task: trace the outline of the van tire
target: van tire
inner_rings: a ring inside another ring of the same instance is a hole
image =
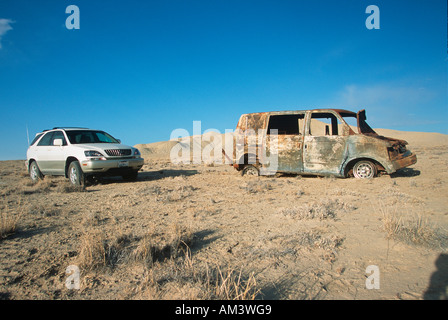
[[[367,160],[361,160],[356,163],[353,168],[353,174],[355,178],[360,179],[371,179],[375,177],[377,173],[377,169],[376,165],[372,162]]]
[[[246,165],[241,172],[242,176],[259,176],[260,174],[259,170],[256,166],[252,165]]]

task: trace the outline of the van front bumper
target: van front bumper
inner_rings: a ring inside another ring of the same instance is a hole
[[[404,154],[402,158],[392,160],[393,168],[394,166],[395,171],[400,169],[408,167],[416,163],[417,163],[417,156],[409,151],[408,152]]]

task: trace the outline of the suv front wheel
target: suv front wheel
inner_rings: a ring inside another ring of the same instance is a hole
[[[33,182],[38,182],[38,181],[43,179],[43,176],[36,162],[34,161],[30,164],[29,171],[30,177]]]
[[[84,184],[84,173],[83,173],[78,161],[74,161],[70,163],[68,170],[68,177],[71,183],[76,186],[80,186]]]

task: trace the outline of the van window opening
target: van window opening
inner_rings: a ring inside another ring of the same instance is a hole
[[[341,122],[334,114],[330,113],[312,113],[309,129],[309,135],[316,136],[331,136],[329,135],[335,136],[343,132],[342,127],[343,124]]]
[[[304,114],[295,114],[291,115],[271,115],[269,119],[268,134],[271,134],[271,130],[275,129],[278,130],[278,135],[300,135],[302,130],[303,130],[303,126]]]

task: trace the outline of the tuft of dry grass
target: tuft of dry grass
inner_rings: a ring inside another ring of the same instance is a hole
[[[4,239],[13,234],[18,230],[19,223],[23,215],[25,214],[26,210],[25,206],[21,199],[17,200],[12,208],[6,196],[1,198],[0,207],[0,240]]]
[[[198,263],[192,258],[191,251],[188,250],[181,260],[171,259],[162,263],[156,263],[148,272],[143,290],[146,295],[153,299],[157,299],[180,300],[184,299],[193,300],[254,300],[260,293],[253,273],[248,275],[244,275],[242,270],[238,271],[229,268],[224,270],[219,266],[211,267],[206,263]]]
[[[448,238],[447,233],[439,229],[431,224],[428,219],[419,214],[413,214],[399,213],[396,209],[392,210],[388,207],[380,206],[380,210],[382,214],[383,229],[386,233],[386,239],[391,239],[409,244],[435,248],[440,248],[444,249],[448,248]]]
[[[9,213],[5,212],[1,212],[0,215],[0,240],[3,239],[16,232],[18,218],[16,217],[11,216]]]
[[[247,182],[242,186],[239,188],[242,189],[246,192],[250,194],[260,193],[273,190],[274,188],[272,183],[257,179],[258,180],[250,181]]]
[[[80,248],[78,252],[77,263],[79,267],[87,270],[91,270],[96,268],[106,266],[106,249],[104,243],[104,235],[97,230],[92,229],[82,234],[80,241]]]
[[[60,193],[68,193],[79,192],[83,192],[86,190],[84,184],[80,186],[76,186],[74,185],[69,182],[63,182],[65,183],[58,184],[55,190]]]
[[[354,207],[338,199],[335,200],[331,199],[325,199],[318,202],[314,202],[310,204],[306,203],[304,205],[291,207],[292,208],[283,208],[278,211],[278,213],[284,216],[300,220],[304,220],[319,219],[317,220],[335,219],[338,211],[344,211],[353,210]]]
[[[211,269],[207,263],[197,263],[192,256],[190,247],[193,243],[194,235],[190,228],[183,227],[176,223],[166,227],[162,232],[158,232],[154,226],[142,236],[128,235],[119,232],[110,238],[106,237],[104,233],[97,229],[91,228],[81,236],[77,259],[77,264],[82,270],[90,272],[102,271],[106,267],[113,272],[113,268],[117,266],[128,268],[135,264],[142,266],[145,274],[141,283],[136,287],[132,289],[131,295],[139,294],[147,298],[176,300],[187,299],[249,300],[254,299],[260,292],[253,274],[244,275],[242,270],[238,272],[234,269],[223,269],[218,266]]]
[[[316,230],[309,230],[311,231],[306,231],[298,234],[296,239],[298,243],[301,247],[314,248],[318,248],[329,251],[333,251],[334,250],[341,245],[344,239],[338,236],[334,235],[323,235]]]
[[[181,227],[176,224],[174,224],[163,233],[150,232],[141,237],[130,234],[124,234],[119,231],[109,238],[103,233],[97,229],[91,227],[80,237],[80,246],[77,263],[81,267],[87,270],[93,270],[108,267],[113,268],[120,264],[132,262],[139,262],[149,267],[156,261],[175,258],[184,253],[189,244],[193,242],[193,234],[190,229]]]

